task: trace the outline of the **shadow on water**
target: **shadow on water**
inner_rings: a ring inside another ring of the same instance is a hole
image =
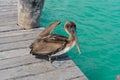
[[[70,60],[70,58],[65,54],[61,54],[63,55],[56,56],[52,56],[52,60],[53,62],[56,61],[63,61]],[[48,61],[48,56],[44,55],[35,55],[34,54],[35,58],[39,59],[43,59]]]

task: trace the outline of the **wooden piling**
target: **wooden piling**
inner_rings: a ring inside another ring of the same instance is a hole
[[[44,4],[44,0],[18,0],[18,25],[23,29],[29,29],[36,28],[40,27],[40,17],[42,9]]]

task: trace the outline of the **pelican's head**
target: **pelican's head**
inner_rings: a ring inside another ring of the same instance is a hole
[[[70,35],[70,38],[74,40],[78,49],[78,52],[81,53],[80,50],[79,44],[78,43],[78,39],[76,33],[76,24],[74,22],[70,21],[65,24],[65,28],[66,32]]]

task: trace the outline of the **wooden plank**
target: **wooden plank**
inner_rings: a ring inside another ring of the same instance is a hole
[[[43,28],[35,28],[37,29],[25,30],[13,31],[8,32],[0,33],[0,38],[13,36],[23,35],[27,33],[28,34],[29,33],[33,33],[35,31],[41,32],[41,30],[45,29]]]
[[[10,5],[16,5],[17,4],[17,0],[0,0],[0,4],[1,6],[5,5],[9,6]]]
[[[16,21],[17,24],[17,14],[13,14],[15,15],[8,15],[4,16],[4,15],[0,17],[1,18],[3,19],[0,19],[0,21],[1,25],[5,25],[10,23]]]
[[[25,56],[29,54],[30,50],[29,48],[20,48],[22,49],[17,49],[8,51],[0,52],[0,60],[11,59],[16,57],[20,57]]]
[[[0,33],[3,32],[13,31],[14,30],[18,30],[19,28],[16,24],[12,24],[10,25],[11,24],[4,26],[0,27]]]
[[[35,56],[31,55],[28,53],[30,55],[26,55],[23,57],[24,56],[12,58],[10,59],[0,60],[0,71],[5,70],[11,69],[14,68],[21,66],[28,65],[29,64],[41,62],[46,60],[42,59],[36,59]],[[18,53],[20,52],[15,52]],[[8,54],[7,52],[6,54]]]
[[[79,69],[74,66],[68,66],[68,67],[60,69],[55,70],[45,73],[37,75],[35,75],[23,78],[15,79],[18,80],[35,80],[33,79],[38,80],[65,80],[73,78],[79,76],[83,76],[83,73],[80,72]],[[82,80],[81,78],[80,80]],[[85,78],[85,80],[86,80],[86,79]]]
[[[5,79],[14,78],[20,77],[33,75],[36,74],[49,71],[49,70],[53,70],[52,69],[50,66],[50,63],[49,65],[47,61],[45,62],[39,62],[41,63],[37,62],[39,63],[35,63],[28,65],[30,64],[22,66],[15,67],[17,68],[8,69],[0,71],[1,78],[0,79],[5,80]],[[49,66],[48,68],[45,68],[45,66]],[[7,75],[4,75],[5,74]],[[16,79],[14,79],[14,80],[15,80]]]
[[[17,8],[9,7],[4,9],[2,9],[4,8],[0,9],[1,12],[0,15],[6,13],[4,14],[9,13],[10,14],[12,10],[12,14],[13,12],[16,13],[17,13]]]
[[[38,35],[38,33],[39,35],[42,30],[40,28],[39,30],[33,31],[29,31],[28,33],[24,33],[18,36],[18,35],[11,36],[9,37],[10,36],[5,37],[5,36],[0,39],[0,44],[9,43],[19,41],[24,41],[22,40],[26,41],[24,40],[35,39]]]
[[[8,12],[7,9],[5,13],[4,14],[6,15],[2,15],[0,12],[0,18],[5,17],[10,17],[13,18],[10,16],[17,16],[17,11],[12,10],[11,12]],[[16,7],[17,7],[17,6],[16,5]],[[1,10],[1,12],[2,12],[2,11]],[[17,18],[16,17],[16,19],[17,19]]]
[[[28,48],[33,41],[34,40],[24,40],[26,41],[21,41],[12,43],[2,44],[0,46],[0,52],[2,52],[12,50],[23,48]]]
[[[13,8],[12,9],[18,8],[16,7],[17,5],[18,4],[14,5],[9,5],[11,6],[5,5],[0,5],[0,10],[6,9],[5,10]]]
[[[0,5],[0,10],[1,12],[6,11],[4,12],[9,11],[16,11],[17,13],[17,4],[15,5],[10,5],[12,6],[4,5]]]
[[[8,11],[1,11],[0,16],[1,17],[8,15],[17,14],[17,11],[13,10],[15,11],[11,10],[10,11],[6,10]],[[17,10],[17,9],[16,8],[16,10]]]
[[[10,78],[13,80],[14,78],[14,80],[26,77],[29,77],[35,75],[41,74],[45,74],[49,72],[58,70],[59,69],[64,69],[68,67],[70,67],[74,65],[71,61],[72,60],[68,60],[66,61],[61,63],[61,65],[57,70],[56,68],[52,66],[52,64],[47,61],[41,61],[43,62],[40,61],[36,63],[28,64],[29,65],[19,66],[14,68],[3,70],[0,71],[0,75],[2,76],[1,79],[9,79],[10,80]],[[4,75],[5,74],[7,75]]]
[[[3,22],[7,22],[5,23],[6,25],[8,21],[12,22],[10,21],[14,20],[12,21],[17,20],[17,14],[15,13],[11,14],[10,12],[10,15],[4,15],[0,16],[0,18],[3,18],[1,19],[0,20],[1,24]]]
[[[4,20],[5,22],[0,22],[1,23],[0,26],[1,27],[14,25],[16,26],[17,22],[17,20],[15,18],[14,20],[7,22],[7,25],[6,22],[6,20]]]
[[[12,6],[4,5],[0,5],[0,11],[1,11],[0,15],[5,15],[5,13],[7,17],[7,14],[11,14],[12,16],[13,12],[16,13],[17,13],[18,9],[17,11],[17,5],[10,5]]]
[[[1,11],[12,10],[17,9],[16,5],[17,6],[17,4],[15,5],[7,6],[0,5],[0,9]],[[17,11],[16,10],[16,12],[17,12]]]
[[[82,76],[77,76],[70,79],[65,79],[68,80],[87,80],[87,76],[86,78],[83,74]]]

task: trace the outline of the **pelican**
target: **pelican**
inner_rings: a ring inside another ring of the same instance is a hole
[[[79,54],[80,52],[80,48],[78,43],[78,39],[76,33],[76,24],[74,22],[70,21],[66,23],[64,27],[66,32],[69,34],[69,37],[62,36],[57,34],[51,34],[51,33],[56,26],[60,24],[60,22],[58,21],[53,23],[40,33],[40,34],[30,46],[31,52],[30,50],[30,54],[37,55],[46,55],[50,58],[48,59],[51,63],[51,60],[52,56],[58,56],[67,52],[68,51],[76,44],[76,45],[78,49]]]

